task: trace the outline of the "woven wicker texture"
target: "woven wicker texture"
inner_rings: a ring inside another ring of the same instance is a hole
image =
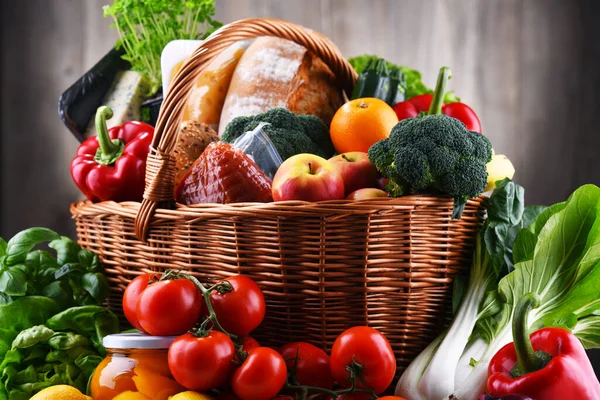
[[[348,327],[365,324],[378,329],[388,337],[397,356],[399,372],[445,327],[450,318],[453,278],[468,271],[475,233],[482,222],[483,210],[480,198],[469,201],[461,220],[451,220],[452,201],[449,197],[417,195],[393,199],[381,198],[361,201],[255,203],[226,205],[206,204],[191,206],[158,207],[159,202],[171,206],[173,161],[171,156],[180,114],[191,83],[211,59],[234,42],[256,36],[273,35],[293,40],[315,52],[331,67],[343,88],[350,91],[356,75],[335,47],[324,37],[288,22],[264,19],[250,19],[224,26],[203,44],[184,65],[162,107],[154,143],[155,148],[148,162],[144,203],[80,202],[71,205],[80,244],[98,253],[105,266],[111,285],[110,306],[120,314],[122,292],[130,280],[141,273],[176,268],[188,271],[207,283],[239,273],[245,274],[257,282],[264,291],[267,303],[267,313],[264,323],[254,335],[262,345],[276,347],[290,341],[304,340],[329,349],[337,335]]]

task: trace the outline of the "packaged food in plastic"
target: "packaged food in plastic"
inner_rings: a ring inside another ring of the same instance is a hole
[[[245,133],[236,139],[232,145],[234,148],[239,149],[249,156],[267,176],[272,180],[277,170],[283,161],[270,139],[263,129],[264,125],[271,125],[262,121],[256,128]]]
[[[250,157],[240,150],[234,148],[229,144],[221,142],[212,142],[195,162],[176,188],[176,200],[180,203],[188,205],[204,203],[217,203],[224,204],[244,202],[272,202],[271,185],[271,180],[256,164]]]

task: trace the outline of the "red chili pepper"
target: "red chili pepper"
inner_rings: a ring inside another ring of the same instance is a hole
[[[97,110],[95,121],[97,136],[85,140],[78,149],[75,157],[71,163],[71,174],[78,187],[90,201],[142,201],[145,181],[146,162],[153,136],[154,128],[146,123],[135,121],[127,122],[120,126],[114,127],[107,131],[106,120],[111,118],[113,114],[110,108],[103,106]]]
[[[469,131],[482,132],[480,121],[474,110],[464,103],[460,102],[456,102],[448,104],[443,104],[443,99],[447,80],[451,78],[451,70],[446,67],[442,67],[438,76],[438,80],[434,94],[425,94],[413,97],[410,99],[396,104],[393,108],[397,115],[399,120],[417,117],[420,113],[435,114],[441,113],[457,119],[464,123]]]
[[[517,305],[513,322],[513,343],[508,344],[498,351],[489,364],[487,388],[495,397],[510,394],[519,394],[538,400],[574,399],[583,400],[600,399],[600,384],[581,343],[573,334],[561,328],[546,328],[536,331],[529,337],[527,333],[527,319],[530,309],[540,305],[540,297],[534,294],[526,294]]]

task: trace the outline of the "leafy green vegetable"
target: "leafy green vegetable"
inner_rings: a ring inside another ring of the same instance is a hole
[[[7,243],[5,259],[2,262],[8,265],[15,265],[26,260],[27,255],[36,245],[59,238],[58,234],[46,228],[31,228],[18,233]]]
[[[113,17],[114,23],[112,27],[117,28],[120,38],[116,46],[125,50],[123,58],[131,63],[133,70],[142,74],[150,84],[149,96],[155,93],[161,85],[160,56],[165,45],[175,39],[203,39],[223,24],[212,19],[215,12],[214,0],[116,0],[112,5],[104,6],[104,17]]]
[[[388,61],[387,60],[386,65],[389,70],[399,69],[402,72],[406,79],[406,100],[416,96],[424,94],[429,94],[433,93],[433,90],[427,87],[422,81],[422,76],[420,72],[405,66],[398,66]],[[374,55],[363,55],[348,59],[349,62],[358,74],[362,72],[370,61],[379,58]],[[458,102],[461,100],[452,92],[447,92],[444,97],[444,103],[448,104],[449,103]]]
[[[600,301],[600,188],[586,184],[574,192],[567,201],[548,208],[532,207],[523,209],[520,222],[505,229],[496,229],[495,234],[489,234],[491,227],[498,228],[502,226],[488,221],[479,237],[483,235],[486,254],[481,255],[480,239],[474,257],[474,264],[467,294],[448,333],[437,342],[435,348],[431,346],[410,365],[397,387],[396,394],[415,399],[457,398],[467,400],[476,399],[478,394],[483,393],[490,359],[499,349],[512,340],[511,326],[516,304],[527,293],[534,292],[542,298],[542,306],[530,313],[528,328],[533,331],[549,326],[561,327],[572,330],[588,348],[600,347],[599,321]],[[488,210],[492,215],[500,209],[505,218],[501,224],[509,225],[517,220],[523,205],[510,201],[510,197],[519,198],[518,190],[502,188],[499,181],[499,188],[505,193]],[[496,277],[487,284],[485,295],[468,297],[470,287],[480,287],[487,282],[474,274],[481,259],[485,266],[486,258],[488,272]],[[513,252],[514,270],[506,275],[511,246],[514,237]],[[463,353],[456,364],[456,353]],[[477,321],[473,326],[473,317],[477,312]],[[494,266],[494,258],[501,267]]]
[[[465,291],[455,293],[455,297],[460,296],[462,301],[454,320],[448,331],[440,337],[435,350],[425,350],[427,356],[420,358],[421,362],[413,361],[398,383],[403,397],[419,399],[438,399],[443,398],[453,391],[456,372],[460,358],[478,319],[499,311],[492,302],[485,302],[491,297],[486,295],[494,289],[502,272],[505,247],[512,247],[512,243],[506,243],[506,233],[513,226],[521,223],[524,209],[524,189],[510,180],[506,179],[498,182],[488,202],[488,217],[477,237],[468,285]],[[418,374],[415,370],[421,370]]]
[[[61,236],[45,228],[32,228],[19,233],[7,243],[0,239],[0,399],[28,399],[37,392],[51,385],[66,384],[85,390],[89,377],[106,352],[101,343],[102,336],[118,332],[118,319],[112,312],[100,306],[108,296],[108,285],[97,256],[93,252],[83,249],[69,238]],[[56,255],[34,247],[49,241],[48,247],[54,250]]]

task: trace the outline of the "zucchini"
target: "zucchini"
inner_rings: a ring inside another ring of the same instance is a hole
[[[405,100],[406,86],[406,81],[403,73],[397,68],[388,69],[385,59],[377,58],[369,61],[357,80],[352,95],[352,99],[371,97],[377,98],[385,101],[388,105],[392,106]]]

